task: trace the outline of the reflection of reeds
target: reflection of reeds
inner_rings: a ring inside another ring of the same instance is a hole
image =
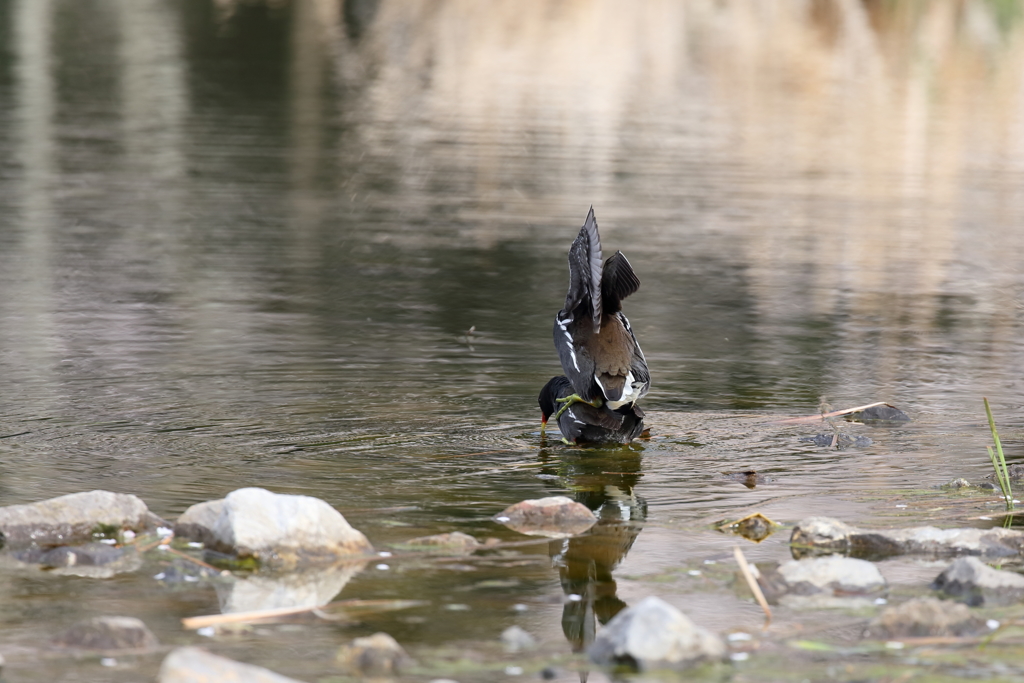
[[[1003,451],[988,400],[984,398],[984,404],[992,437],[996,448],[994,453],[991,446],[987,447],[991,462],[998,482],[1004,498],[1007,510],[1012,511],[1014,507],[1011,485]]]

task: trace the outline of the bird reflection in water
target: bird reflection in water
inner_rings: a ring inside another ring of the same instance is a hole
[[[584,650],[593,642],[598,622],[603,625],[628,605],[618,597],[613,572],[626,556],[640,532],[647,510],[646,501],[634,493],[641,476],[641,445],[632,445],[567,452],[561,448],[547,463],[543,473],[557,475],[559,484],[569,490],[572,498],[592,510],[598,518],[597,523],[583,535],[554,541],[549,545],[549,554],[559,571],[562,589],[565,595],[561,626],[575,653]],[[542,458],[548,458],[547,450],[541,449]]]

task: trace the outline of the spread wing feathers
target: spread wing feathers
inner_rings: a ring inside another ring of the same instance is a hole
[[[604,313],[611,314],[621,311],[621,301],[638,290],[641,282],[634,272],[622,251],[618,251],[603,264],[603,279],[601,283],[602,298]]]
[[[592,206],[585,222],[569,251],[570,285],[564,310],[568,312],[573,312],[580,303],[588,302],[595,334],[599,332],[602,318],[602,280],[603,270],[601,242]]]

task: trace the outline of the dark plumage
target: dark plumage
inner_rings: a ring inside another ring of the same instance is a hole
[[[643,431],[643,412],[639,407],[634,405],[614,411],[606,407],[597,408],[586,403],[576,402],[569,406],[558,418],[558,426],[563,438],[570,442],[578,444],[591,443],[629,443]],[[542,422],[546,424],[550,416],[556,413],[562,405],[556,399],[569,397],[575,392],[568,378],[564,376],[557,376],[550,379],[540,392],[538,400],[542,413]]]
[[[625,256],[619,251],[602,263],[602,249],[594,212],[591,207],[585,222],[569,251],[570,284],[564,308],[557,314],[553,332],[562,367],[576,394],[587,403],[606,406],[612,410],[629,409],[649,391],[650,377],[645,359],[627,319],[621,311],[621,301],[639,289],[640,283]]]

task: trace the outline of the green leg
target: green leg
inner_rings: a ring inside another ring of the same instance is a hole
[[[599,399],[595,399],[593,402],[584,400],[578,394],[574,394],[564,398],[556,398],[556,402],[563,404],[559,410],[549,419],[553,419],[557,421],[560,416],[574,403],[583,403],[598,408],[604,403]]]

